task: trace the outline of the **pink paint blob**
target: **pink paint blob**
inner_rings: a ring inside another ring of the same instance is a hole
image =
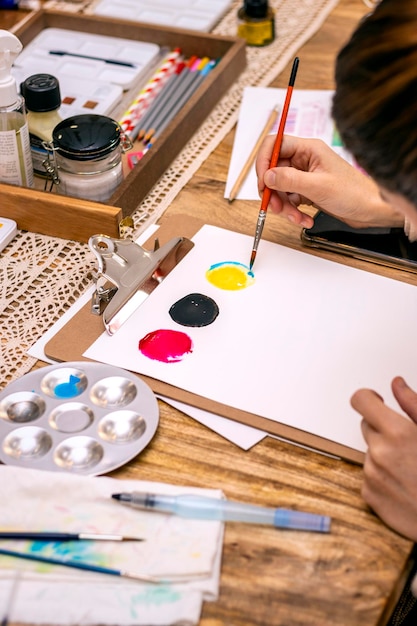
[[[159,329],[149,333],[141,339],[138,346],[143,355],[151,359],[167,363],[176,362],[181,361],[185,355],[192,352],[193,346],[191,338],[185,333],[178,331],[166,329]]]

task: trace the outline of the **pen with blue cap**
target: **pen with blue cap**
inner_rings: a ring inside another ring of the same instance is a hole
[[[139,509],[170,513],[181,517],[205,520],[212,520],[241,522],[270,525],[278,528],[310,531],[326,533],[330,531],[331,518],[327,516],[288,509],[263,507],[255,505],[190,494],[179,495],[175,496],[136,492],[112,494],[112,498]]]

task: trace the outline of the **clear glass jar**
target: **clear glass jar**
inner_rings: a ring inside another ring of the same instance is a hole
[[[58,186],[58,192],[70,196],[102,202],[107,201],[123,179],[121,129],[120,125],[114,120],[105,116],[89,114],[84,114],[68,118],[59,123],[53,130],[51,147],[54,157],[54,169]]]

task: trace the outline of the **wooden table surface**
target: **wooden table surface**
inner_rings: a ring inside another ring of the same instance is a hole
[[[228,498],[269,506],[291,507],[330,515],[334,519],[330,535],[275,530],[271,528],[234,523],[226,524],[222,565],[220,596],[217,602],[204,604],[200,626],[372,626],[384,624],[404,579],[412,544],[389,529],[367,508],[361,497],[362,470],[359,466],[318,454],[268,437],[246,452],[178,411],[160,402],[160,426],[152,442],[138,458],[111,474],[115,477],[160,481],[183,485],[220,488]],[[175,200],[161,220],[179,214],[187,214],[211,223],[247,233],[253,232],[259,206],[257,202],[235,201],[231,206],[223,197],[234,135],[232,131],[212,154]],[[299,52],[300,67],[296,82],[299,88],[333,88],[334,55],[367,9],[362,0],[341,0],[320,30]],[[288,224],[276,216],[268,215],[263,235],[268,239],[299,248],[299,229]],[[5,11],[0,14],[1,28],[9,28],[16,19],[16,12]],[[288,66],[272,86],[286,87],[290,70]],[[415,283],[415,277],[404,272],[395,275]]]

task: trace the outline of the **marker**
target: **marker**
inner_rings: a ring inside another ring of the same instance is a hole
[[[271,525],[277,528],[312,531],[325,533],[330,531],[331,518],[327,516],[278,508],[277,509],[189,494],[173,496],[136,492],[113,494],[112,498],[136,508],[169,513],[183,517],[204,520],[212,520],[242,522]]]

